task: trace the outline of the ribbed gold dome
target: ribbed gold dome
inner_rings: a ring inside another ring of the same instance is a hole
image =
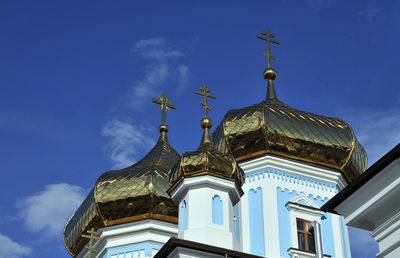
[[[80,235],[91,228],[97,229],[102,227],[150,218],[176,223],[178,222],[178,212],[177,207],[166,192],[169,187],[167,177],[170,170],[180,158],[179,154],[169,145],[165,130],[160,130],[161,135],[157,143],[149,153],[141,160],[135,164],[127,168],[120,170],[106,172],[98,179],[94,187],[87,197],[75,213],[66,224],[63,237],[64,245],[72,256],[76,256],[84,247],[88,240]]]
[[[215,99],[215,96],[209,94],[210,91],[205,84],[204,86],[200,88],[203,92],[195,91],[196,94],[204,96],[204,102],[200,102],[204,106],[205,116],[200,123],[204,131],[200,145],[196,151],[184,153],[177,163],[171,171],[168,178],[171,187],[168,191],[169,193],[185,178],[205,175],[209,175],[234,181],[240,188],[243,184],[245,179],[244,172],[237,163],[233,156],[228,153],[224,154],[214,148],[213,144],[210,137],[210,129],[212,126],[212,121],[207,115],[209,110],[211,110],[207,103],[207,98],[210,97]]]
[[[169,192],[181,182],[185,178],[206,175],[210,175],[231,180],[237,183],[238,186],[242,186],[245,178],[243,170],[238,165],[232,155],[228,154],[223,154],[214,148],[211,142],[203,142],[196,151],[184,153],[176,165],[171,171],[169,175],[169,182],[171,186]]]
[[[359,143],[350,126],[344,121],[338,118],[322,116],[298,110],[291,107],[274,98],[269,97],[266,101],[247,107],[228,111],[223,120],[212,136],[216,148],[223,153],[230,153],[239,161],[253,158],[268,154],[272,154],[286,158],[302,161],[335,169],[342,171],[349,183],[367,168],[367,157],[363,148]]]

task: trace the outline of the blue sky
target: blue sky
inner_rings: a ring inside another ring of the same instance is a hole
[[[210,116],[217,125],[229,109],[243,107],[259,102],[265,98],[266,86],[261,74],[266,66],[266,58],[260,53],[266,45],[255,36],[268,27],[282,44],[272,46],[272,52],[278,59],[272,63],[278,74],[275,84],[279,99],[296,108],[319,114],[340,117],[350,124],[369,155],[370,165],[400,141],[400,94],[399,89],[400,1],[347,0],[218,1],[28,1],[14,1],[2,0],[0,4],[0,167],[2,178],[0,185],[0,257],[69,257],[62,244],[61,233],[66,221],[102,173],[111,169],[126,166],[141,158],[157,140],[161,114],[151,99],[165,91],[177,108],[167,114],[170,144],[180,153],[197,148],[201,135],[200,121],[202,114],[199,96],[192,93],[205,83],[218,98],[210,101]],[[350,235],[353,257],[375,257],[377,248],[368,237],[368,232],[352,230]]]

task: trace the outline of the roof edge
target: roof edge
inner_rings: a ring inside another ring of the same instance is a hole
[[[394,160],[400,157],[400,143],[388,152],[358,177],[354,181],[348,185],[325,204],[321,208],[322,211],[338,214],[335,209],[338,205],[349,197],[361,187],[377,175],[381,171],[386,167]]]
[[[164,258],[168,256],[175,248],[180,247],[188,248],[196,250],[201,251],[222,255],[228,255],[229,257],[248,258],[260,258],[260,256],[250,254],[232,250],[210,245],[204,244],[197,242],[171,237],[157,253],[153,258]]]

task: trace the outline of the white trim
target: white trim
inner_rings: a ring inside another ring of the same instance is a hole
[[[247,173],[251,172],[264,168],[269,167],[273,168],[302,175],[336,184],[342,189],[347,185],[347,183],[340,171],[325,167],[319,167],[314,165],[297,162],[287,159],[270,155],[266,155],[252,160],[241,162],[239,162],[240,167]]]
[[[201,175],[203,176],[198,176],[186,178],[180,182],[170,194],[171,198],[175,203],[179,203],[183,198],[186,194],[189,189],[200,187],[208,187],[220,190],[224,190],[228,192],[232,201],[234,206],[240,199],[241,193],[235,182],[225,179],[219,178],[214,176],[206,175]]]
[[[143,220],[101,228],[98,231],[99,235],[102,239],[99,241],[95,241],[94,246],[96,252],[94,255],[95,258],[101,258],[111,249],[122,248],[147,242],[163,245],[168,241],[170,237],[177,237],[178,233],[178,224],[150,219]],[[83,248],[81,252],[77,256],[77,258],[84,258],[88,257],[88,252],[86,248]]]
[[[288,252],[291,257],[296,258],[316,258],[316,254],[311,253],[299,250],[291,249],[289,249]],[[327,257],[325,258],[331,257],[327,255],[323,255],[324,258]]]
[[[303,193],[302,193],[297,196],[298,197],[293,198],[290,202],[294,203],[298,203],[302,201],[303,201],[309,205],[309,206],[319,209],[319,206],[317,205],[313,202]]]

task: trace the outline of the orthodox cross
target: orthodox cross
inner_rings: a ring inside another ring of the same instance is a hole
[[[94,228],[91,229],[86,232],[91,234],[89,235],[82,234],[82,237],[90,239],[89,241],[89,245],[84,247],[87,248],[89,250],[89,254],[88,257],[91,258],[92,258],[92,254],[96,251],[93,247],[93,240],[101,240],[101,238],[96,236],[96,235],[100,234],[94,230]]]
[[[170,110],[171,109],[176,109],[176,106],[171,103],[169,99],[167,99],[167,97],[165,93],[164,93],[158,98],[153,98],[152,101],[157,104],[161,108],[162,112],[162,125],[166,125],[166,111]]]
[[[263,35],[257,35],[257,38],[261,39],[266,41],[267,45],[267,51],[266,53],[263,49],[262,53],[267,56],[268,60],[268,68],[271,68],[271,60],[275,60],[276,58],[271,54],[270,49],[270,44],[271,42],[277,44],[279,44],[279,41],[272,39],[276,35],[271,34],[269,30],[260,33]]]
[[[204,107],[205,113],[205,117],[208,117],[208,110],[212,110],[211,109],[208,105],[207,100],[208,97],[215,99],[216,99],[216,97],[210,94],[207,93],[211,91],[207,88],[207,86],[205,85],[199,89],[203,91],[204,92],[196,91],[195,92],[196,94],[204,96],[204,102],[201,102],[201,103]]]

